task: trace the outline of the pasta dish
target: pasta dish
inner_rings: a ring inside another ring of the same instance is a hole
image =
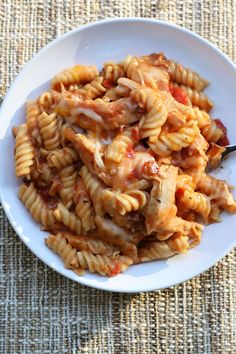
[[[227,131],[221,120],[212,118],[209,112],[214,106],[203,90],[210,83],[194,71],[158,53],[137,57],[128,56],[120,63],[105,63],[100,73],[96,66],[78,65],[60,72],[52,79],[51,88],[37,99],[26,103],[25,123],[13,128],[15,139],[15,175],[23,179],[19,191],[19,197],[35,221],[41,224],[43,230],[47,231],[46,245],[62,258],[65,266],[80,275],[86,270],[108,276],[114,276],[125,270],[131,265],[149,261],[168,258],[179,253],[185,253],[200,243],[204,225],[219,221],[222,210],[233,214],[236,210],[236,203],[230,191],[232,187],[222,180],[217,179],[208,174],[209,167],[214,168],[228,142]]]

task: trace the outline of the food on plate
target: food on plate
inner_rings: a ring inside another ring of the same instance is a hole
[[[133,264],[167,258],[180,253],[185,253],[200,243],[204,225],[219,221],[221,211],[236,213],[236,203],[231,193],[231,187],[225,181],[216,179],[207,173],[207,167],[216,167],[224,150],[224,146],[228,144],[227,131],[221,120],[212,118],[209,113],[214,104],[202,90],[210,83],[192,70],[166,58],[163,53],[134,57],[129,55],[120,63],[106,62],[100,72],[95,66],[77,65],[57,74],[52,80],[51,88],[34,101],[27,102],[25,122],[12,130],[15,136],[15,175],[23,179],[18,196],[32,216],[49,235],[46,239],[46,245],[61,257],[66,267],[81,275],[86,270],[108,276],[115,276]]]

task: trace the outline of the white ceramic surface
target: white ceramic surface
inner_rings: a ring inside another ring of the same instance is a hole
[[[71,271],[64,268],[62,261],[45,246],[44,241],[46,234],[40,230],[39,225],[34,222],[17,197],[19,183],[14,174],[14,160],[13,156],[14,140],[11,131],[11,127],[24,121],[25,101],[36,97],[49,87],[49,80],[58,72],[77,63],[94,64],[101,68],[102,63],[112,60],[120,60],[128,54],[135,55],[147,54],[162,51],[168,56],[196,70],[213,83],[206,91],[216,104],[212,113],[215,118],[221,118],[228,128],[231,142],[236,142],[235,107],[236,77],[236,69],[232,62],[216,48],[208,42],[191,32],[171,24],[154,20],[125,18],[106,20],[90,24],[70,32],[57,39],[41,50],[25,67],[14,82],[5,99],[1,109],[0,121],[0,197],[6,213],[14,229],[25,244],[44,262],[63,275],[80,283],[93,287],[106,290],[122,292],[133,292],[153,290],[167,287],[177,284],[193,277],[209,268],[220,259],[236,245],[236,216],[222,215],[223,222],[206,227],[201,244],[186,255],[179,255],[167,260],[153,262],[131,267],[128,271],[114,278],[107,278],[90,274],[80,277]],[[217,177],[225,178],[232,184],[236,184],[236,156],[233,156],[223,163],[224,168],[217,171]]]

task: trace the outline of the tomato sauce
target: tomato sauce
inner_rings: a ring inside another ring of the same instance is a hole
[[[106,89],[110,89],[113,88],[113,83],[108,79],[104,79],[102,83],[102,84]]]
[[[175,87],[171,85],[169,85],[169,90],[172,95],[175,99],[176,101],[182,104],[187,105],[188,103],[188,97],[184,90],[179,87]]]
[[[133,127],[131,131],[131,135],[132,139],[137,141],[140,140],[140,136],[139,129],[138,127]]]
[[[58,201],[57,197],[53,196],[50,195],[48,190],[46,189],[40,189],[39,192],[42,197],[42,198],[47,205],[48,208],[51,209],[55,209],[57,205]]]
[[[129,144],[126,151],[126,156],[131,159],[133,159],[135,156],[132,144]]]
[[[217,143],[217,144],[221,146],[225,146],[230,144],[230,142],[227,135],[227,129],[220,119],[216,119],[214,120],[217,126],[217,127],[221,129],[223,133],[223,135]]]
[[[180,188],[176,190],[176,196],[181,198],[184,194],[185,190],[184,188]]]
[[[112,268],[109,274],[109,276],[113,277],[114,276],[118,275],[121,271],[121,269],[120,264],[116,263]]]

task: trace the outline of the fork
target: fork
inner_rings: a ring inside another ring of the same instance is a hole
[[[228,145],[224,147],[225,149],[226,150],[222,153],[221,157],[221,161],[222,160],[229,154],[235,151],[236,151],[236,144],[232,144],[234,145]]]

